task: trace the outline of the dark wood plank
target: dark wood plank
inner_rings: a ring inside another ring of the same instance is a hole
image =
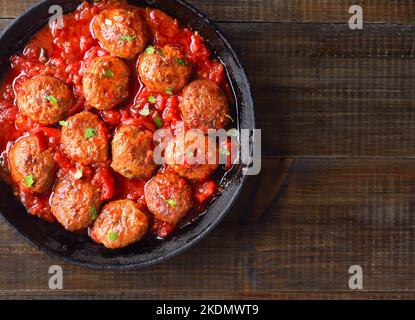
[[[230,1],[214,0],[187,0],[192,4],[204,12],[212,19],[216,21],[273,22],[318,22],[345,23],[349,18],[348,8],[353,4],[362,6],[364,10],[365,21],[368,23],[412,23],[415,19],[415,5],[413,1],[409,0],[356,0],[352,2],[345,0],[299,0],[295,1],[289,0],[234,0]],[[23,0],[7,1],[5,0],[0,2],[0,17],[15,17],[30,6],[40,1],[38,0]]]
[[[279,197],[267,212],[250,223],[236,210],[211,234],[197,246],[184,254],[163,264],[142,270],[115,272],[90,270],[69,265],[45,255],[27,245],[4,224],[0,224],[1,241],[0,250],[4,263],[0,264],[0,297],[10,298],[18,295],[22,297],[45,297],[172,298],[371,298],[415,298],[415,247],[413,206],[415,199],[413,182],[415,178],[415,163],[410,160],[327,160],[297,159],[282,187]],[[64,290],[59,292],[47,290],[48,268],[52,264],[62,264],[65,274]],[[348,267],[355,264],[362,265],[365,273],[363,292],[352,292],[348,290]],[[287,175],[286,166],[279,165],[267,172],[277,177]]]
[[[221,0],[208,1],[200,0],[191,0],[190,2],[206,13],[211,18],[218,21],[269,22],[318,22],[345,23],[350,17],[348,10],[351,5],[361,5],[364,11],[365,23],[372,23],[386,22],[395,24],[398,23],[412,23],[415,19],[415,3],[410,0],[358,0],[354,1],[342,0],[299,0],[295,1],[289,0],[234,0],[229,2],[225,2]]]
[[[415,35],[412,27],[385,25],[368,25],[363,31],[354,32],[344,25],[318,24],[254,24],[250,23],[236,24],[225,23],[220,25],[236,47],[251,79],[256,102],[258,128],[263,129],[263,147],[265,155],[294,156],[380,157],[413,157],[415,153],[414,99],[415,95],[415,61],[414,57]]]
[[[14,20],[12,19],[0,19],[0,33]]]

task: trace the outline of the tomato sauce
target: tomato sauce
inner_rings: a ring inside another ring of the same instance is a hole
[[[54,76],[68,85],[73,91],[76,101],[70,113],[74,114],[87,109],[83,93],[82,80],[86,68],[93,58],[110,54],[93,37],[90,27],[93,17],[106,9],[117,7],[129,7],[126,3],[108,3],[103,1],[95,3],[84,2],[74,12],[63,17],[63,28],[57,28],[56,23],[45,27],[30,40],[21,52],[10,57],[10,68],[0,84],[0,177],[10,182],[7,154],[9,146],[20,137],[30,134],[36,135],[42,148],[54,147],[55,159],[59,168],[57,178],[63,177],[69,172],[82,171],[85,178],[90,179],[99,190],[103,202],[113,199],[130,199],[138,202],[145,211],[144,188],[147,181],[141,180],[129,180],[115,173],[107,163],[89,166],[85,166],[72,162],[59,147],[60,131],[59,126],[47,127],[33,121],[20,112],[16,104],[16,94],[24,81],[41,74]],[[179,96],[152,92],[143,87],[137,75],[135,61],[128,63],[133,74],[131,84],[131,98],[118,108],[104,111],[88,110],[100,116],[108,128],[109,141],[117,126],[131,124],[153,131],[161,127],[174,128],[175,123],[182,120],[179,109]],[[188,28],[181,27],[179,22],[161,11],[148,8],[140,8],[140,12],[145,19],[149,28],[153,45],[158,46],[172,44],[180,47],[194,67],[197,77],[213,80],[226,92],[230,92],[223,65],[216,59],[212,59],[212,53],[198,33]],[[32,194],[29,190],[19,190],[18,186],[14,185],[16,191],[27,208],[30,214],[35,215],[49,222],[55,222],[49,203],[51,192],[39,195]],[[193,186],[196,205],[193,214],[202,211],[218,191],[216,183],[212,180],[198,182]],[[159,221],[154,221],[152,229],[156,235],[163,238],[173,231],[175,227]],[[150,108],[150,116],[142,116],[139,111],[145,108]],[[157,103],[149,105],[148,98],[152,94],[155,98]]]

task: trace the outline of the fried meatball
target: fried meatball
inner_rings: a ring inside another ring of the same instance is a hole
[[[104,48],[114,55],[122,58],[131,59],[143,51],[148,41],[148,29],[145,22],[140,15],[138,10],[119,8],[117,9],[111,9],[103,11],[93,20],[92,27],[95,36]]]
[[[149,90],[164,93],[168,90],[172,90],[174,92],[181,90],[188,82],[192,72],[192,68],[179,48],[167,45],[162,48],[151,49],[150,51],[142,54],[139,59],[138,67],[138,71],[141,81]]]
[[[33,120],[44,125],[51,125],[57,123],[65,117],[68,111],[73,105],[75,101],[72,93],[66,85],[60,80],[51,76],[42,76],[44,75],[35,77],[24,82],[17,92],[17,103],[21,112]]]
[[[156,168],[153,158],[153,135],[150,131],[141,129],[134,126],[123,126],[117,130],[112,141],[112,160],[111,167],[117,172],[127,178],[131,179],[146,178],[150,178]]]
[[[187,131],[184,141],[180,141],[177,137],[168,143],[165,154],[166,163],[180,175],[191,180],[201,180],[205,179],[213,173],[218,168],[218,150],[215,141],[200,133],[192,131]]]
[[[173,224],[178,223],[180,219],[184,217],[192,206],[193,205],[192,190],[188,182],[172,170],[168,170],[157,174],[153,179],[148,182],[145,188],[145,198],[149,211],[158,219],[165,222]]]
[[[196,80],[190,84],[184,89],[182,99],[180,103],[180,108],[183,120],[189,128],[197,128],[207,133],[208,129],[218,129],[225,128],[229,122],[229,108],[228,99],[217,84],[209,80]]]
[[[90,231],[90,234],[94,241],[101,243],[106,247],[110,249],[117,249],[125,247],[140,240],[146,233],[149,227],[149,219],[140,209],[139,205],[135,202],[131,200],[118,200],[105,205]]]
[[[52,186],[57,168],[54,158],[53,149],[48,148],[43,151],[36,136],[27,136],[17,141],[10,150],[8,155],[12,179],[16,183],[23,189],[27,189],[34,193],[42,193],[47,191]]]
[[[83,91],[87,104],[99,110],[104,110],[113,108],[124,101],[129,97],[129,84],[130,70],[126,64],[121,60],[115,57],[109,56],[94,58],[85,73],[83,80]]]
[[[108,149],[107,130],[103,122],[99,118],[99,117],[89,112],[83,112],[69,118],[68,118],[66,126],[62,126],[61,137],[61,142],[62,148],[69,158],[74,161],[79,162],[86,165],[105,162],[108,158]]]
[[[87,228],[93,221],[96,217],[96,212],[98,212],[100,204],[98,191],[91,183],[83,180],[78,180],[67,177],[59,181],[55,186],[51,201],[52,212],[60,224],[66,229],[73,232]]]

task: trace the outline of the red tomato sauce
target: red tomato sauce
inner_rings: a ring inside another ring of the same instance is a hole
[[[10,183],[7,153],[9,146],[20,137],[30,134],[38,136],[40,148],[54,147],[55,159],[59,168],[56,178],[61,178],[69,172],[73,173],[81,169],[85,178],[90,180],[99,189],[102,201],[121,199],[129,199],[137,201],[145,211],[144,188],[147,181],[141,180],[129,180],[115,173],[107,163],[89,166],[85,166],[72,162],[59,147],[60,131],[59,126],[47,127],[33,121],[20,112],[16,104],[16,94],[24,81],[41,74],[54,76],[68,85],[73,91],[76,101],[69,115],[88,109],[83,95],[82,80],[86,68],[93,58],[109,54],[92,35],[90,28],[93,17],[106,9],[117,7],[129,7],[125,3],[84,2],[74,12],[63,17],[63,28],[58,28],[54,25],[45,27],[30,40],[21,52],[10,57],[10,69],[0,84],[0,177]],[[88,110],[100,116],[107,126],[110,140],[116,127],[120,125],[134,125],[153,131],[160,127],[173,128],[176,122],[182,120],[179,108],[179,96],[152,92],[143,87],[139,80],[134,62],[129,63],[132,71],[131,98],[118,108],[104,111]],[[153,45],[158,46],[172,44],[180,47],[194,67],[197,77],[213,80],[230,96],[230,90],[223,65],[216,59],[212,58],[212,53],[198,33],[188,28],[181,27],[180,23],[161,11],[144,7],[140,11],[149,28]],[[28,190],[19,190],[18,186],[14,185],[15,193],[19,194],[30,214],[35,215],[49,222],[55,222],[49,203],[51,191],[40,195],[33,194]],[[206,208],[207,203],[218,193],[218,186],[213,180],[209,179],[193,185],[195,202],[195,207],[189,215],[192,219]],[[175,227],[159,221],[154,221],[152,229],[156,235],[163,238],[172,232]],[[138,112],[146,107],[150,109],[150,116],[143,116]],[[147,98],[152,94],[158,102],[150,105]]]

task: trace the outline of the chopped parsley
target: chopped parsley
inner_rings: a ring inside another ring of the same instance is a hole
[[[97,210],[96,208],[92,207],[91,207],[89,211],[90,217],[93,221],[95,221],[98,215]]]
[[[64,127],[68,127],[68,122],[66,121],[59,121],[59,125],[63,126]]]
[[[220,148],[219,152],[221,152],[219,153],[226,156],[230,156],[231,154],[229,150],[227,149],[229,148]]]
[[[97,136],[97,131],[95,129],[91,128],[87,128],[86,130],[85,128],[84,135],[86,139],[88,139],[93,138],[91,137]]]
[[[167,88],[166,91],[167,94],[169,95],[173,95],[173,89],[171,88]]]
[[[34,177],[33,175],[29,175],[25,177],[24,176],[24,181],[27,187],[29,187],[29,188],[33,186],[34,182]]]
[[[56,106],[58,103],[58,101],[54,96],[50,95],[46,95],[45,99],[49,101],[52,105]]]
[[[156,98],[154,96],[151,95],[148,97],[148,101],[153,104],[157,102]]]
[[[108,238],[110,241],[114,241],[117,240],[118,236],[118,234],[116,232],[112,231],[111,230],[108,234]]]
[[[83,171],[80,169],[79,171],[78,169],[74,175],[74,178],[78,180],[82,178],[83,176]]]
[[[178,203],[174,200],[172,199],[169,199],[165,200],[167,204],[169,204],[171,206],[176,206],[177,204]]]
[[[104,74],[106,78],[109,78],[114,77],[114,73],[111,69],[107,68],[104,70]]]
[[[148,106],[146,106],[141,110],[140,109],[139,114],[143,116],[148,116],[150,114],[150,110],[149,110]]]
[[[162,119],[158,117],[154,118],[153,120],[157,128],[160,129],[163,125]]]
[[[119,37],[120,42],[121,41],[128,42],[136,39],[136,36],[125,35],[127,36],[123,36]]]
[[[188,62],[187,64],[187,61],[179,58],[176,58],[176,62],[181,65],[183,66],[187,66]]]
[[[154,54],[155,52],[155,50],[153,46],[149,46],[145,49],[145,53],[148,54]]]

